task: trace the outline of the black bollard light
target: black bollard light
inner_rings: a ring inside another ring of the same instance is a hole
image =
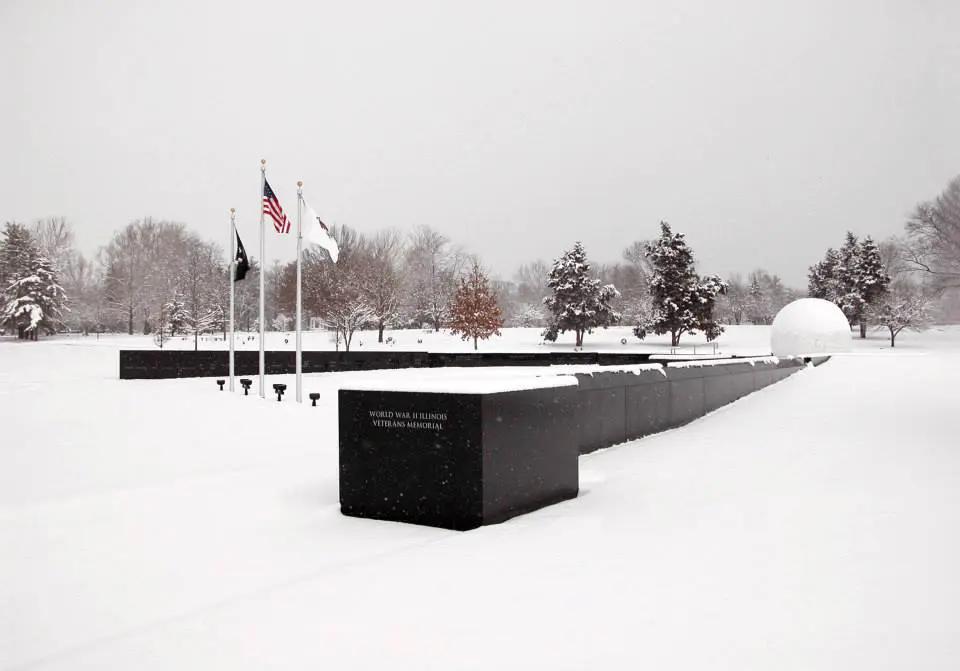
[[[286,384],[278,383],[273,384],[273,389],[277,394],[277,398],[278,402],[280,402],[284,393],[286,389]]]
[[[309,397],[312,402],[312,406],[316,408],[317,402],[317,401],[320,397],[319,393],[314,392],[309,394]]]
[[[244,388],[244,395],[247,396],[250,388],[252,384],[252,380],[245,378],[240,379],[240,385]]]
[[[219,390],[223,392],[225,381],[226,380],[221,379],[217,379],[216,382],[219,386]]]

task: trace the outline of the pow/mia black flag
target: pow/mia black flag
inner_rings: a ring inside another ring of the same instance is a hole
[[[234,281],[239,281],[244,279],[250,267],[246,252],[238,233],[236,234],[237,249],[235,259],[235,270]]]

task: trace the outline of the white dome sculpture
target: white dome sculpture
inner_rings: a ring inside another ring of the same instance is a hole
[[[771,349],[774,356],[805,356],[846,352],[850,350],[852,336],[849,322],[840,308],[830,301],[816,298],[801,298],[790,303],[780,310],[773,321],[771,329]]]

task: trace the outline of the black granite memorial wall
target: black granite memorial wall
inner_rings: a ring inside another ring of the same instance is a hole
[[[344,390],[339,391],[340,508],[345,515],[465,530],[498,522],[578,495],[577,386],[562,386],[494,393],[438,393]]]
[[[223,376],[228,374],[228,351],[121,350],[119,356],[119,379],[155,379]],[[410,368],[427,367],[427,352],[385,351],[351,352],[305,351],[302,355],[302,369],[304,373]],[[265,356],[265,374],[280,375],[295,373],[295,351],[266,351]],[[235,375],[257,375],[259,370],[259,351],[235,351]]]
[[[783,379],[805,366],[803,359],[782,359],[777,362],[756,361],[686,366],[670,365],[657,369],[628,372],[577,373],[578,384],[579,440],[582,454],[683,425],[757,390]]]
[[[432,367],[487,367],[577,365],[629,365],[647,362],[650,354],[579,352],[494,353],[459,352],[455,353],[433,353],[413,351],[353,351],[349,352],[303,351],[302,356],[303,373]],[[228,374],[228,351],[157,350],[119,350],[119,379],[156,379],[223,376]],[[270,375],[295,374],[295,351],[266,351],[265,356],[265,373]],[[235,375],[258,375],[258,351],[240,350],[235,352]]]
[[[807,364],[802,358],[773,361],[747,361],[708,365],[677,365],[631,370],[544,374],[555,381],[576,378],[576,385],[493,393],[473,393],[469,382],[464,393],[341,390],[339,399],[340,497],[343,514],[464,530],[500,521],[578,495],[577,455],[679,426],[788,376]]]
[[[469,352],[447,353],[432,353],[417,351],[353,351],[349,352],[305,351],[302,355],[303,373],[434,367],[488,367],[584,365],[624,366],[653,362],[668,363],[649,353],[587,352],[477,353]],[[119,350],[119,379],[156,379],[223,376],[228,374],[228,353],[223,351],[161,350]],[[295,374],[295,353],[291,351],[266,351],[265,356],[266,375]],[[238,350],[235,354],[235,374],[240,375],[256,375],[258,371],[258,351]],[[825,357],[812,359],[814,365],[821,364]],[[735,362],[736,357],[718,357]],[[670,358],[674,363],[685,359]],[[698,356],[697,361],[710,361]]]

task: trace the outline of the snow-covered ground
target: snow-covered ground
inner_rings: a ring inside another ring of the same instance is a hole
[[[352,381],[410,375],[406,370],[305,376],[305,390],[321,392],[319,407],[292,403],[292,381],[284,403],[218,391],[212,380],[117,381],[117,347],[152,346],[148,337],[66,338],[27,344],[0,340],[0,669],[586,669],[957,669],[960,664],[960,445],[956,437],[957,375],[960,370],[960,327],[944,327],[922,334],[903,334],[892,351],[879,333],[823,366],[802,372],[680,429],[581,457],[581,497],[499,525],[465,533],[343,517],[338,509],[336,389]],[[724,334],[723,353],[767,354],[770,337],[762,327],[741,327]],[[535,329],[510,331],[483,349],[542,349]],[[586,347],[636,349],[646,346],[613,330],[588,336]],[[417,376],[498,374],[488,369],[468,371],[419,370]],[[427,349],[471,347],[437,334]],[[396,347],[422,348],[410,332]]]

